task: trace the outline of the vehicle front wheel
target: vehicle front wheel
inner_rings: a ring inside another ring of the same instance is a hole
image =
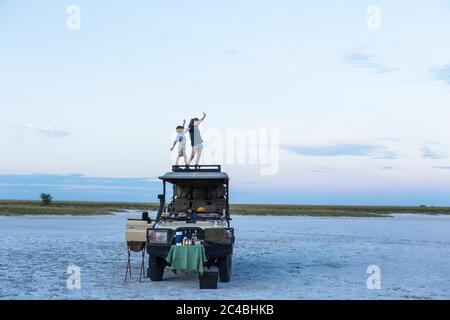
[[[219,271],[219,277],[221,282],[229,282],[231,278],[232,268],[232,255],[228,255],[228,256],[221,257],[218,259],[218,263],[217,263]]]
[[[154,257],[150,256],[149,259],[149,264],[148,275],[151,281],[160,281],[162,280],[166,263],[164,259],[159,257]]]

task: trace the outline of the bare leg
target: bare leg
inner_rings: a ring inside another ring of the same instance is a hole
[[[178,154],[176,158],[176,163],[174,164],[178,165],[180,157]]]
[[[195,154],[195,150],[196,149],[192,148],[191,155],[189,160],[187,164],[190,165],[190,164],[194,158]]]
[[[198,149],[200,150],[197,150],[196,155],[195,165],[198,165],[199,164],[200,156],[201,158],[202,149]]]
[[[183,156],[185,165],[189,164],[187,162],[187,157],[185,152]]]

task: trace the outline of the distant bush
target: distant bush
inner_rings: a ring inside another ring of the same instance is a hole
[[[50,205],[53,199],[54,198],[50,195],[52,194],[46,193],[41,193],[40,197],[41,199],[41,205],[47,206]]]

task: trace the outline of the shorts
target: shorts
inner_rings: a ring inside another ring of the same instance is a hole
[[[184,144],[179,144],[178,147],[178,156],[180,156],[181,157],[186,155],[186,145]]]
[[[203,148],[203,144],[201,143],[193,146],[193,150],[197,151],[201,151]]]

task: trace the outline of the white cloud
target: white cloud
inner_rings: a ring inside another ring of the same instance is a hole
[[[31,132],[51,138],[64,138],[70,136],[71,134],[70,132],[52,127],[53,126],[41,126],[43,127],[32,125],[34,124],[28,124],[24,125],[8,126],[7,127],[24,132]]]
[[[359,68],[363,68],[375,73],[385,73],[392,72],[396,70],[396,68],[392,67],[381,62],[377,56],[360,51],[352,51],[344,55],[344,62],[349,65]]]

